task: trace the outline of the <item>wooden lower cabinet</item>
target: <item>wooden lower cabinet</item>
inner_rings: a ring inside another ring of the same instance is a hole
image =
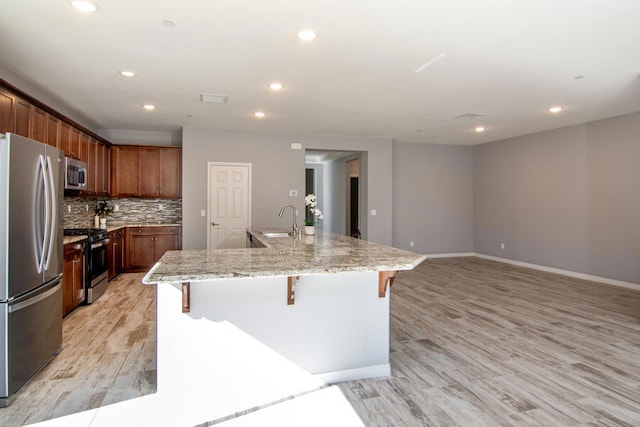
[[[121,229],[109,232],[108,255],[108,280],[111,280],[120,274],[123,268],[125,255],[125,249],[124,245],[125,241],[124,237],[125,233],[124,229]]]
[[[180,227],[174,226],[161,226],[157,227],[128,227],[126,233],[126,253],[124,269],[128,271],[142,271],[147,270],[153,266],[162,256],[166,251],[180,249]]]
[[[62,281],[63,295],[62,312],[64,317],[84,301],[85,297],[85,242],[67,244],[64,247],[63,277]]]

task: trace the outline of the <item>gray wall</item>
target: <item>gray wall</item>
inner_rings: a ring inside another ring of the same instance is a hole
[[[325,194],[331,194],[331,203],[327,208],[326,213],[331,221],[327,224],[329,231],[340,234],[345,234],[345,176],[346,166],[344,160],[338,159],[333,161],[325,163]]]
[[[392,164],[392,145],[390,140],[367,138],[297,135],[293,134],[222,131],[192,127],[184,127],[183,133],[183,249],[206,249],[206,217],[200,217],[200,210],[207,210],[207,161],[252,163],[252,227],[290,226],[290,218],[280,219],[277,215],[282,205],[287,203],[294,204],[300,211],[298,223],[303,225],[305,149],[368,151],[367,157],[372,173],[368,173],[368,186],[377,190],[369,195],[368,210],[376,209],[379,215],[369,218],[368,240],[391,245],[392,224],[391,198]],[[304,150],[290,150],[291,142],[301,142]],[[289,189],[298,190],[298,198],[289,198]]]
[[[394,142],[393,147],[393,246],[425,254],[473,252],[473,148],[466,146],[430,145]],[[410,248],[409,241],[414,241],[415,246]]]
[[[475,252],[640,284],[640,113],[628,115],[482,145],[474,146],[474,248]]]

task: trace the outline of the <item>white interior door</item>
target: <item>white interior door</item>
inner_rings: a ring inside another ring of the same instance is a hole
[[[246,247],[246,228],[250,228],[251,172],[251,164],[225,163],[209,162],[208,176],[209,182],[208,225],[208,249],[242,248]]]

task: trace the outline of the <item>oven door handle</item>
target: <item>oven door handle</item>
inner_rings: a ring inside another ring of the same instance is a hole
[[[91,249],[94,249],[99,248],[105,246],[107,246],[110,241],[110,239],[103,239],[105,240],[101,240],[99,243],[95,243],[91,244]]]

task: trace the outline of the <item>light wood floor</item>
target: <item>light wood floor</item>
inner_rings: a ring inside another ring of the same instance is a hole
[[[391,291],[391,352],[392,377],[343,383],[340,387],[368,426],[597,426],[640,426],[640,292],[554,275],[475,258],[429,259],[412,272],[401,272]],[[155,388],[155,288],[140,285],[141,274],[125,274],[111,284],[106,295],[93,305],[76,309],[64,322],[64,352],[22,389],[13,406],[0,410],[0,427],[18,426],[154,392]]]
[[[429,259],[414,271],[400,273],[392,289],[391,302],[391,377],[344,383],[341,388],[366,424],[372,426],[596,426],[640,426],[640,292],[540,272],[477,258]]]
[[[63,350],[46,368],[35,376],[18,392],[16,400],[7,408],[0,409],[0,426],[5,427],[19,426],[58,417],[152,393],[156,390],[156,320],[155,287],[141,285],[142,274],[124,274],[112,281],[106,293],[92,305],[78,307],[63,320]]]

